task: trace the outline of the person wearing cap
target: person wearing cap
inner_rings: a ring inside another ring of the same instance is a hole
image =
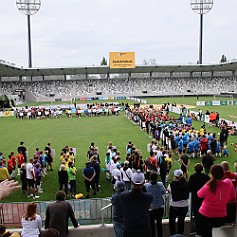
[[[118,181],[121,181],[121,164],[119,163],[118,162],[115,169],[113,169],[112,178],[112,182],[114,191],[116,191],[116,186]]]
[[[133,174],[131,169],[129,167],[129,161],[125,160],[127,161],[124,161],[124,165],[122,169],[121,167],[121,174],[122,180],[125,184],[126,188],[126,190],[130,190],[131,188],[131,180],[132,174]]]
[[[169,222],[170,234],[172,235],[179,234],[183,235],[184,231],[184,222],[186,215],[188,211],[188,207],[189,203],[188,204],[189,195],[189,191],[188,184],[185,179],[183,175],[183,171],[180,169],[178,169],[174,171],[174,179],[170,184],[168,187],[167,191],[171,194],[170,204],[169,217]],[[175,222],[176,218],[178,218],[178,230],[176,233]]]
[[[151,237],[151,232],[149,212],[153,199],[152,195],[150,193],[144,192],[142,190],[145,180],[144,174],[139,170],[133,174],[131,179],[132,185],[132,189],[128,191],[122,193],[120,197],[123,209],[123,220],[124,224],[123,237]]]
[[[123,237],[123,209],[120,198],[121,193],[125,190],[125,183],[122,181],[118,181],[115,188],[116,190],[116,194],[113,194],[112,197],[111,201],[113,208],[113,226],[116,237]]]
[[[149,183],[145,183],[145,187],[147,192],[152,194],[153,198],[152,206],[151,207],[149,212],[150,216],[150,221],[152,232],[152,237],[155,237],[155,220],[157,224],[157,229],[158,237],[162,237],[163,236],[162,219],[164,212],[164,204],[163,195],[164,195],[166,191],[164,186],[162,182],[157,182],[158,180],[158,175],[156,172],[152,172],[150,175],[150,181]]]
[[[203,199],[199,198],[197,195],[197,191],[204,186],[207,181],[209,181],[210,177],[207,175],[203,173],[203,166],[201,163],[197,163],[194,167],[195,173],[190,176],[188,183],[189,187],[189,191],[191,192],[191,209],[193,216],[194,214],[194,220],[191,216],[191,232],[195,232],[197,231],[196,228],[197,223],[198,211],[202,203]]]

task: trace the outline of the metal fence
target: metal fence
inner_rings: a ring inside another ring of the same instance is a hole
[[[111,203],[110,198],[106,198],[102,199],[92,199],[70,200],[66,200],[71,204],[75,214],[75,216],[79,223],[83,225],[90,224],[96,224],[101,223],[102,215],[101,209]],[[0,220],[1,224],[18,226],[21,225],[21,219],[25,212],[28,203],[18,202],[20,203],[2,203],[0,206]],[[49,204],[54,201],[47,201],[45,202],[37,202],[37,212],[41,217],[44,225],[46,214],[46,209]],[[103,217],[105,221],[112,222],[112,208],[109,208],[103,211]],[[68,225],[71,225],[70,221]]]
[[[71,204],[75,214],[76,219],[81,225],[98,224],[104,224],[104,222],[112,222],[112,213],[111,198],[96,198],[94,199],[66,200]],[[1,224],[8,225],[21,226],[21,219],[25,212],[28,203],[18,202],[20,203],[4,203],[0,204],[0,220]],[[37,207],[38,213],[41,217],[44,225],[46,214],[46,210],[48,205],[55,201],[47,201],[45,202],[37,202]],[[164,214],[162,218],[167,219],[169,215],[170,194],[166,194],[163,196],[164,202]],[[69,225],[73,225],[72,224],[69,220]],[[188,216],[190,216],[190,212],[188,212]]]

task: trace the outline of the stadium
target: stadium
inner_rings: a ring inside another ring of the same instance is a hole
[[[181,123],[185,123],[187,117],[192,117],[194,130],[199,130],[205,124],[207,132],[218,134],[218,139],[221,131],[219,125],[211,122],[209,116],[204,111],[214,111],[220,114],[220,122],[225,120],[226,126],[233,128],[233,132],[228,139],[228,156],[217,157],[214,164],[218,164],[225,160],[229,161],[231,171],[234,171],[235,155],[237,116],[236,112],[237,98],[237,62],[225,62],[216,64],[135,65],[135,55],[133,51],[133,57],[126,60],[125,64],[113,66],[110,60],[110,65],[74,67],[18,67],[13,63],[0,59],[0,105],[1,133],[4,137],[1,144],[1,151],[6,159],[13,150],[17,156],[16,149],[20,142],[23,141],[28,151],[28,158],[32,157],[36,149],[44,150],[46,144],[51,143],[54,154],[52,167],[54,169],[43,178],[42,186],[44,191],[37,200],[38,212],[41,216],[44,224],[47,206],[55,200],[55,194],[58,190],[58,171],[61,166],[60,153],[67,146],[73,149],[76,161],[75,166],[77,170],[77,193],[83,196],[78,200],[74,197],[68,197],[67,201],[72,205],[77,220],[82,225],[79,230],[70,228],[69,236],[113,236],[112,221],[113,216],[110,197],[113,193],[113,186],[106,178],[106,165],[104,161],[110,142],[118,149],[122,164],[126,159],[128,141],[132,141],[144,160],[149,156],[150,145],[155,137],[151,127],[146,128],[145,121],[135,108],[149,111],[162,109],[162,114],[167,109],[169,118],[166,122],[170,123],[178,121],[182,115]],[[100,189],[96,196],[87,200],[82,173],[87,160],[88,148],[93,142],[99,152],[101,163]],[[2,201],[0,211],[1,223],[9,227],[21,227],[20,221],[25,209],[32,198],[22,194],[21,189]],[[169,236],[168,217],[169,219],[170,198],[169,194],[164,194],[164,212],[163,219],[164,236]],[[215,229],[213,236],[234,236],[236,232],[236,226],[227,228]],[[185,236],[194,236],[189,233],[194,219],[189,209],[185,225]],[[172,169],[172,173],[166,187],[173,180],[173,171],[180,168],[180,163],[175,152]],[[202,160],[199,158],[190,159],[189,174],[194,173],[194,165]],[[170,151],[172,146],[164,139],[157,140],[159,145]],[[21,119],[17,116],[22,110],[25,114]],[[203,116],[199,119],[199,110],[203,111]],[[117,54],[128,54],[132,52],[117,52]],[[21,182],[16,174],[14,178]],[[54,111],[62,111],[61,115]],[[119,59],[112,59],[118,63]],[[133,62],[133,66],[126,64]],[[36,117],[40,111],[40,116]]]

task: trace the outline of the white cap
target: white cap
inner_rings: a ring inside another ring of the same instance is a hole
[[[144,183],[145,179],[144,174],[140,172],[142,171],[138,170],[137,171],[135,174],[134,172],[131,179],[134,184],[140,185]]]
[[[179,177],[183,175],[183,171],[180,169],[178,169],[174,171],[174,175],[175,177]]]

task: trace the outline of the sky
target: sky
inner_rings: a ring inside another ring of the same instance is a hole
[[[199,56],[199,15],[192,11],[189,0],[71,0],[41,0],[41,7],[38,13],[31,16],[32,67],[65,67],[98,66],[104,56],[109,62],[109,52],[135,52],[135,59],[136,65],[142,65],[144,60],[155,59],[157,65],[174,65],[195,64]],[[237,0],[214,0],[213,7],[210,12],[204,15],[203,22],[203,64],[215,64],[219,62],[223,53],[229,61],[237,59],[237,32],[236,28],[237,18]],[[0,59],[22,66],[28,67],[27,17],[16,8],[16,0],[0,0]]]

